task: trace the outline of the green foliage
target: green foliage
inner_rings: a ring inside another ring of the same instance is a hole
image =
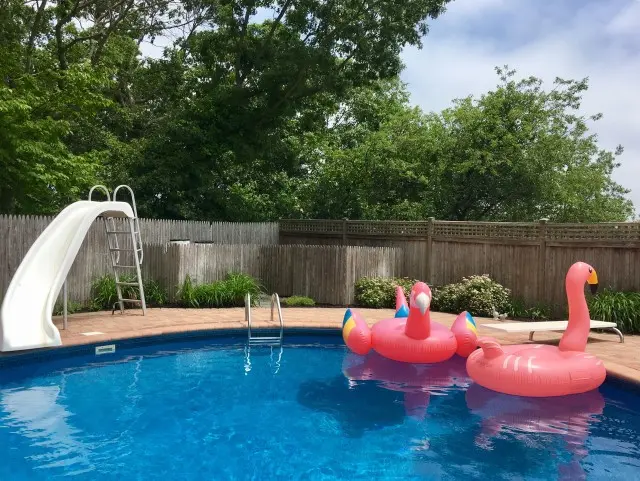
[[[588,87],[587,81],[557,79],[551,89],[545,89],[541,80],[533,77],[516,80],[514,70],[498,69],[500,80],[497,88],[477,98],[470,97],[456,100],[453,106],[440,113],[426,114],[410,106],[404,94],[391,95],[372,90],[365,96],[355,88],[333,126],[314,139],[315,158],[321,159],[312,171],[313,181],[305,185],[304,196],[309,202],[304,209],[309,218],[388,219],[421,220],[430,217],[447,220],[531,221],[544,217],[556,222],[583,222],[624,221],[633,216],[633,205],[625,196],[629,192],[611,179],[612,171],[620,165],[615,158],[623,152],[622,146],[611,152],[601,149],[586,123],[600,119],[600,114],[589,117],[579,114],[581,99]],[[375,121],[358,124],[362,110]],[[385,86],[390,91],[402,92],[403,86]]]
[[[418,281],[414,279],[406,278],[376,277],[363,277],[356,282],[355,287],[355,300],[358,305],[370,308],[395,308],[395,290],[398,285],[403,288],[407,302],[412,286]]]
[[[89,308],[92,310],[111,310],[118,299],[117,294],[115,279],[110,273],[97,278],[92,282],[91,291],[91,302]],[[168,298],[167,291],[157,281],[150,279],[143,279],[143,288],[145,292],[145,300],[148,307],[158,307],[166,304]],[[138,288],[134,286],[121,286],[122,294],[124,298],[133,299],[138,299]],[[136,277],[132,275],[120,275],[119,277],[121,282],[136,282]]]
[[[258,281],[249,275],[241,273],[230,273],[222,280],[210,283],[195,284],[188,274],[178,290],[178,298],[180,305],[185,307],[202,308],[239,307],[244,306],[244,298],[248,292],[251,296],[251,302],[253,306],[257,305],[260,295],[265,291]]]
[[[487,274],[464,277],[461,282],[445,285],[435,290],[432,302],[432,310],[441,312],[458,313],[466,310],[475,316],[492,317],[494,308],[501,313],[509,310],[511,290],[492,280]]]
[[[67,314],[73,314],[79,312],[83,310],[82,304],[74,301],[68,300],[67,305]],[[63,302],[57,302],[54,307],[53,315],[60,316],[64,314],[64,307]]]
[[[410,105],[407,89],[400,81],[402,47],[420,45],[431,21],[442,14],[450,0],[420,0],[365,2],[346,0],[230,2],[149,0],[144,2],[113,2],[104,16],[104,1],[26,2],[22,0],[0,0],[0,213],[50,214],[82,196],[92,183],[129,184],[134,188],[142,217],[250,221],[294,217],[420,220],[430,216],[452,220],[487,220],[618,221],[634,214],[625,189],[611,180],[622,146],[612,152],[601,149],[586,123],[601,116],[583,116],[578,110],[588,81],[558,79],[550,89],[534,76],[518,80],[509,68],[498,69],[499,86],[478,98],[461,98],[443,112],[427,114]],[[161,58],[141,58],[140,45],[161,36],[172,39]]]
[[[596,295],[588,298],[588,304],[591,318],[608,322],[615,322],[617,326],[623,333],[634,334],[640,333],[640,292],[630,292],[616,291],[612,289],[605,289]]]
[[[282,300],[282,305],[288,307],[311,307],[315,306],[315,302],[312,298],[304,296],[290,296]]]
[[[510,318],[515,319],[542,321],[550,320],[552,316],[552,311],[550,307],[543,304],[529,305],[520,299],[512,299],[507,312]]]

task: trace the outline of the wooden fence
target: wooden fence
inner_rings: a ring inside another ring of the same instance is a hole
[[[458,281],[465,276],[485,273],[512,290],[513,294],[529,303],[545,303],[560,312],[566,304],[564,278],[569,265],[581,259],[597,268],[601,285],[621,290],[640,290],[640,227],[640,223],[555,224],[542,221],[535,223],[447,222],[431,220],[423,222],[314,221],[281,221],[279,225],[274,223],[243,224],[153,220],[141,220],[142,239],[145,245],[144,276],[160,280],[174,296],[176,286],[189,274],[201,281],[216,280],[231,270],[240,270],[260,278],[267,288],[284,296],[294,294],[309,295],[321,303],[344,305],[353,301],[353,283],[363,275],[408,276],[424,280],[436,286]],[[0,297],[4,295],[10,280],[29,247],[50,221],[50,217],[0,216]],[[89,232],[69,275],[70,298],[82,303],[89,299],[91,279],[110,271],[106,237],[101,222],[97,221]],[[189,238],[192,245],[167,245],[171,239]]]
[[[172,239],[188,239],[192,242],[222,244],[254,244],[269,245],[278,243],[278,223],[241,223],[180,221],[141,219],[140,224],[142,242],[147,245],[164,245]],[[11,279],[28,250],[39,235],[54,218],[47,216],[20,216],[0,215],[0,303]],[[89,299],[91,279],[95,277],[112,271],[108,255],[107,240],[103,222],[98,218],[89,231],[70,273],[70,286],[72,298],[80,300]]]
[[[168,289],[170,301],[174,300],[178,287],[188,275],[197,283],[210,282],[221,279],[229,272],[243,272],[258,278],[269,292],[277,292],[281,297],[293,295],[311,296],[317,303],[335,305],[346,305],[354,302],[354,283],[363,276],[395,276],[401,273],[403,253],[401,249],[342,246],[209,245],[185,245],[157,245],[146,247],[144,270],[144,276],[155,279]]]
[[[544,220],[534,223],[453,222],[430,220],[422,222],[405,222],[389,221],[379,222],[343,220],[333,221],[320,220],[310,221],[286,220],[280,222],[280,244],[386,246],[400,248],[404,251],[401,274],[422,279],[434,285],[441,285],[458,281],[465,276],[485,273],[512,290],[513,294],[529,303],[543,303],[554,308],[555,314],[562,313],[566,304],[564,279],[570,264],[582,260],[596,267],[601,285],[621,290],[640,290],[640,223],[562,224],[549,223]]]

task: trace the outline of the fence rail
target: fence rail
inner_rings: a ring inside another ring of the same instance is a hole
[[[145,250],[144,276],[159,280],[172,292],[188,273],[200,280],[215,280],[230,270],[241,270],[260,278],[267,287],[284,295],[294,294],[309,295],[321,303],[343,305],[352,302],[354,281],[365,275],[414,277],[438,285],[459,281],[464,276],[485,273],[512,290],[514,295],[529,303],[541,303],[562,308],[566,305],[564,278],[570,265],[579,259],[588,262],[597,268],[601,285],[623,290],[640,290],[640,227],[640,223],[557,224],[544,221],[528,223],[455,222],[430,220],[421,222],[328,220],[284,220],[279,223],[220,223],[145,219],[140,222]],[[0,216],[0,301],[20,262],[31,245],[53,218],[40,216]],[[104,227],[97,221],[89,232],[69,275],[70,297],[81,303],[89,299],[91,279],[110,271]],[[168,245],[170,240],[186,238],[192,242],[189,246]]]
[[[186,221],[140,219],[141,236],[146,248],[151,245],[164,245],[174,239],[188,239],[192,242],[222,244],[250,244],[273,245],[278,243],[278,223],[245,223]],[[52,220],[53,216],[24,216],[0,215],[0,303],[3,298],[12,277],[32,244]],[[111,272],[106,237],[102,220],[97,218],[86,237],[70,272],[70,294],[73,299],[89,299],[91,278]],[[130,239],[123,239],[123,247],[127,247]],[[147,267],[146,252],[143,267]],[[115,221],[119,226],[122,221]]]
[[[603,285],[622,290],[640,290],[640,258],[640,223],[557,224],[545,221],[522,223],[471,222],[430,220],[415,222],[382,221],[355,221],[345,220],[281,220],[280,225],[280,244],[390,246],[403,249],[404,253],[402,274],[426,280],[431,284],[440,285],[458,281],[465,276],[485,273],[512,290],[514,295],[531,304],[542,303],[551,306],[556,314],[562,313],[566,304],[564,281],[567,270],[573,262],[581,260],[591,264],[599,271],[599,279]]]

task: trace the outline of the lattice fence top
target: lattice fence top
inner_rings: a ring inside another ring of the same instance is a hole
[[[358,235],[358,234],[388,236],[414,236],[427,237],[429,230],[429,222],[413,222],[391,221],[347,221],[346,226],[347,234]]]
[[[342,235],[357,237],[361,236],[384,237],[408,237],[427,238],[430,232],[434,237],[453,239],[459,238],[478,239],[505,239],[529,241],[543,240],[560,241],[640,242],[640,222],[584,224],[560,224],[537,222],[526,223],[445,221],[418,221],[414,222],[396,221],[308,220],[282,220],[280,224],[280,232],[291,234],[307,234],[326,235],[335,237]]]
[[[481,222],[465,222],[443,221],[435,221],[433,235],[438,237],[457,238],[503,238],[525,240],[538,240],[540,235],[540,225],[536,223],[503,223]]]
[[[328,234],[343,233],[343,221],[337,220],[282,220],[280,223],[280,232],[287,232],[314,233],[323,234]]]
[[[549,224],[546,226],[545,239],[549,240],[568,241],[574,240],[581,241],[592,241],[635,242],[640,241],[640,223],[634,222],[628,222],[626,223],[611,223],[589,224]]]

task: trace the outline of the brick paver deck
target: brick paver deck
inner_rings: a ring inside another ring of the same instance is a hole
[[[147,314],[142,316],[141,311],[131,310],[124,314],[104,312],[69,315],[68,330],[62,330],[62,319],[58,317],[53,320],[61,330],[63,346],[93,343],[135,337],[179,332],[225,328],[246,328],[243,308],[226,309],[197,309],[157,308],[147,310]],[[619,343],[616,334],[598,333],[592,331],[587,348],[588,352],[602,359],[610,373],[640,384],[640,336],[625,336],[625,343]],[[311,327],[340,328],[345,308],[282,308],[285,327]],[[506,344],[528,343],[527,333],[507,334],[481,327],[485,323],[496,322],[491,319],[477,318],[479,335],[491,336]],[[358,309],[364,317],[371,324],[386,317],[393,316],[394,311],[388,310]],[[269,325],[270,310],[266,308],[253,308],[252,313],[253,324],[258,327]],[[562,333],[540,332],[536,334],[536,342],[558,343]],[[452,314],[432,313],[432,319],[450,326],[456,317]],[[87,336],[82,333],[97,332],[101,334]]]

